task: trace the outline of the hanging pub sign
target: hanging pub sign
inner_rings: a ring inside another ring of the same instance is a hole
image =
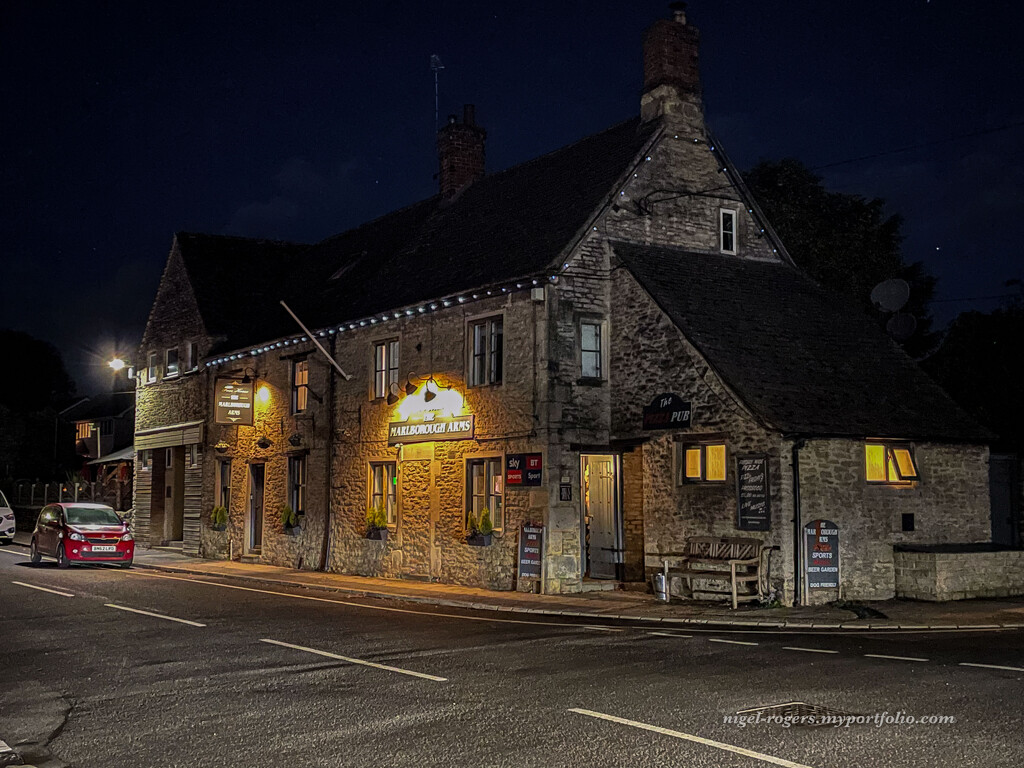
[[[428,420],[412,422],[393,422],[388,425],[388,446],[394,445],[435,441],[471,439],[474,434],[474,415],[469,415],[449,417],[438,417]]]
[[[505,460],[506,465],[505,470],[506,487],[534,487],[542,485],[543,467],[542,453],[532,453],[530,454],[507,454]]]
[[[736,457],[737,467],[736,475],[737,491],[737,528],[744,530],[753,530],[766,531],[770,529],[770,511],[768,469],[767,455],[741,456]]]
[[[216,424],[253,426],[253,384],[234,380],[219,379],[216,383],[215,392],[216,396],[215,419]]]
[[[806,574],[808,589],[831,588],[839,588],[839,528],[833,523],[826,520],[817,520],[804,525]]]
[[[655,397],[650,404],[643,408],[643,430],[651,430],[681,428],[688,428],[691,424],[691,402],[683,401],[676,395],[671,393],[663,393]]]
[[[540,579],[542,575],[542,564],[543,526],[526,522],[521,528],[519,539],[518,575],[520,579]]]

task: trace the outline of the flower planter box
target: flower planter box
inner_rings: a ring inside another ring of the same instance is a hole
[[[479,547],[490,546],[492,542],[492,534],[472,534],[467,537],[466,541],[468,545]]]
[[[212,531],[222,532],[226,531],[227,526],[225,523],[220,525],[211,525],[210,527]]]
[[[283,529],[286,535],[294,536],[298,536],[301,534],[302,530],[301,526],[287,526]]]
[[[372,540],[387,541],[389,530],[387,529],[379,529],[375,528],[367,530],[366,538]]]

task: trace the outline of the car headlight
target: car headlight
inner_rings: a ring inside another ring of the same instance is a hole
[[[86,541],[85,536],[76,532],[69,533],[69,539],[77,541]]]
[[[133,537],[131,533],[126,533],[121,537],[121,541],[126,542],[128,542],[133,541]]]

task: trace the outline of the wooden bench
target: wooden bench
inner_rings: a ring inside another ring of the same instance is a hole
[[[762,559],[768,548],[761,540],[752,538],[695,536],[687,538],[684,553],[664,553],[659,556],[663,563],[666,594],[670,596],[670,576],[680,576],[686,579],[691,598],[694,594],[693,581],[700,580],[724,582],[726,588],[698,588],[697,593],[731,595],[733,609],[737,608],[739,600],[759,601],[764,595]],[[748,586],[754,587],[757,591],[746,591]]]

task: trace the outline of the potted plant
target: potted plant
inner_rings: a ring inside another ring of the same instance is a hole
[[[379,503],[368,508],[366,515],[367,527],[366,539],[386,541],[388,536],[387,515],[383,504]]]
[[[491,545],[493,526],[488,508],[484,507],[480,513],[479,520],[471,511],[469,519],[470,532],[467,538],[467,544],[480,547]]]
[[[284,531],[287,535],[298,536],[301,532],[301,526],[299,517],[289,505],[285,504],[280,511],[281,520]]]
[[[227,526],[228,518],[228,513],[226,507],[217,505],[212,508],[210,516],[210,526],[213,531],[225,531]]]

